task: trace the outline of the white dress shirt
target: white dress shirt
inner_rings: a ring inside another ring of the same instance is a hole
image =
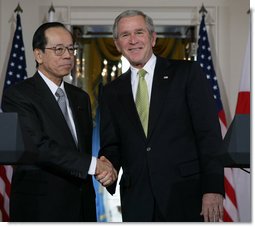
[[[156,56],[153,54],[149,60],[142,69],[146,70],[147,74],[145,75],[145,79],[147,84],[149,99],[149,103],[150,103],[152,87],[154,72],[156,61]],[[135,68],[132,66],[130,66],[131,70],[131,81],[132,91],[134,100],[135,102],[137,89],[138,86],[139,78],[137,75],[139,69]]]

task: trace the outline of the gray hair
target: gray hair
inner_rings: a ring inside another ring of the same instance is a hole
[[[146,25],[148,31],[151,36],[154,31],[155,31],[153,22],[152,18],[148,16],[141,11],[137,10],[126,10],[116,17],[114,22],[113,29],[113,37],[114,39],[118,39],[118,25],[119,21],[123,18],[137,16],[142,16],[144,18]]]

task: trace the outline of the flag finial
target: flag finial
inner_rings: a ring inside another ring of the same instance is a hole
[[[48,13],[53,12],[55,12],[55,9],[52,2],[51,5],[48,11]]]
[[[204,6],[203,2],[202,5],[199,11],[200,14],[201,12],[203,16],[204,15],[208,12]]]
[[[19,2],[18,4],[14,11],[16,13],[23,13],[23,9],[21,8]]]
[[[53,5],[53,3],[51,3],[51,5],[48,11],[48,22],[54,22],[55,20],[55,9]]]

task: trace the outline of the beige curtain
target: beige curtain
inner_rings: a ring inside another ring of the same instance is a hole
[[[100,89],[100,86],[102,86],[102,78],[101,74],[103,69],[105,66],[103,62],[106,59],[108,63],[108,73],[110,73],[112,65],[118,65],[118,62],[120,62],[121,54],[117,50],[115,46],[112,38],[87,38],[85,39],[79,39],[77,40],[81,48],[80,49],[81,53],[77,56],[75,72],[77,85],[83,89],[89,94],[91,101],[93,118],[95,118],[96,113],[96,109],[98,105],[98,97]],[[182,39],[168,38],[157,38],[156,44],[154,48],[155,54],[164,57],[171,59],[184,59],[185,55],[185,48],[187,41],[183,41]],[[108,83],[110,80],[110,75],[108,75]]]

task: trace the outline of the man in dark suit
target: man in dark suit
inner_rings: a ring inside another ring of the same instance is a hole
[[[105,87],[102,93],[101,108],[101,146],[100,155],[107,157],[118,171],[122,166],[123,172],[120,182],[120,192],[123,221],[146,221],[174,221],[178,222],[203,221],[220,221],[223,217],[224,171],[221,159],[223,154],[221,133],[216,109],[211,91],[207,81],[201,71],[200,67],[196,62],[167,60],[153,54],[153,48],[157,39],[152,19],[142,12],[134,10],[127,10],[119,15],[115,20],[113,28],[113,34],[116,47],[128,60],[131,65],[130,69],[125,73]],[[110,181],[104,173],[96,177],[105,186],[112,195],[115,191],[116,182]],[[143,68],[146,74],[141,75],[141,81],[137,73]],[[145,95],[145,101],[139,101],[141,94]],[[146,83],[144,90],[144,79]]]
[[[86,92],[63,81],[63,77],[69,74],[74,64],[75,49],[72,34],[60,23],[54,22],[41,25],[36,31],[33,38],[33,47],[34,55],[38,69],[34,76],[6,90],[3,95],[2,107],[5,112],[17,112],[20,120],[22,130],[26,131],[36,148],[37,157],[36,162],[29,165],[19,165],[14,167],[10,200],[10,221],[17,221],[88,221],[92,222],[96,221],[95,195],[91,176],[107,170],[107,174],[112,174],[111,181],[116,178],[115,171],[107,160],[102,161],[92,156],[92,124],[90,100]]]

